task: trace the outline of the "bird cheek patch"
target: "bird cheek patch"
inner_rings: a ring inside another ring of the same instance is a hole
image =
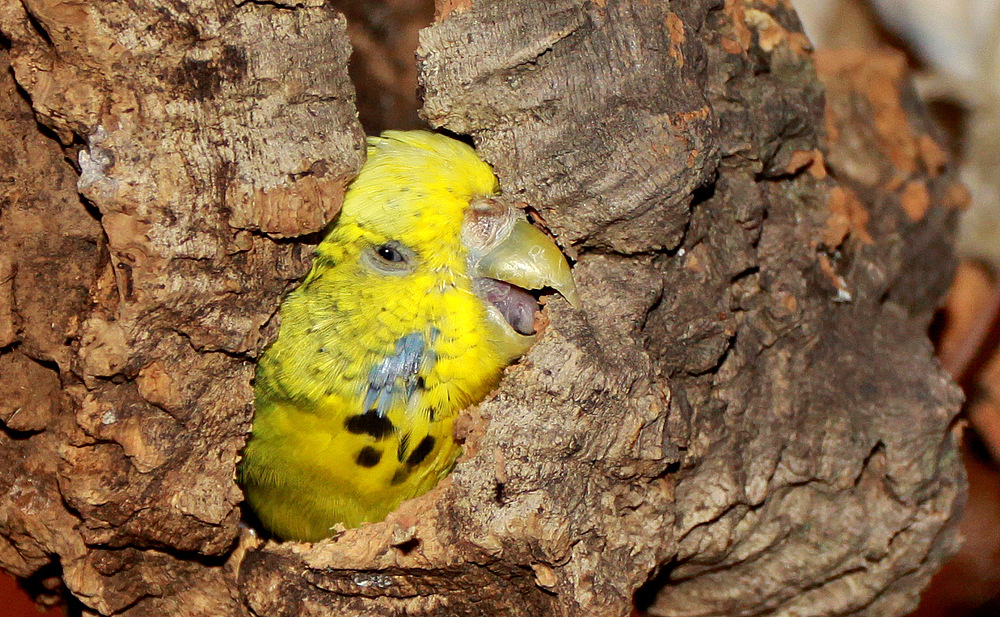
[[[431,360],[432,352],[427,351],[423,333],[409,333],[396,341],[394,353],[372,368],[369,374],[367,390],[363,404],[365,411],[376,410],[379,416],[385,417],[390,409],[404,407],[421,382],[418,374]]]

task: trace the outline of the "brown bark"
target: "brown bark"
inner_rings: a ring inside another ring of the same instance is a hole
[[[950,427],[960,396],[935,363],[924,331],[950,275],[949,235],[960,193],[896,59],[832,58],[821,63],[828,106],[792,9],[779,0],[438,3],[438,22],[420,33],[419,64],[427,121],[473,138],[508,192],[526,201],[574,259],[583,310],[552,299],[545,336],[506,376],[495,395],[463,419],[467,453],[448,481],[380,522],[314,545],[260,543],[238,524],[241,496],[232,473],[251,418],[253,360],[273,335],[276,304],[306,268],[315,233],[335,215],[343,189],[361,163],[361,134],[348,75],[345,19],[322,2],[67,4],[44,0],[0,4],[0,23],[13,73],[3,77],[0,279],[0,450],[11,464],[0,470],[0,565],[24,577],[58,565],[68,591],[94,615],[628,615],[635,600],[653,615],[899,615],[912,607],[923,584],[955,547],[955,513],[965,486]],[[367,107],[370,127],[406,118]]]

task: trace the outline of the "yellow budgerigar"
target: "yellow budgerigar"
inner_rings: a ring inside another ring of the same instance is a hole
[[[575,303],[575,290],[567,262],[555,244],[527,221],[523,212],[496,199],[498,183],[489,166],[465,143],[425,131],[389,131],[368,141],[368,160],[346,193],[340,216],[318,247],[310,273],[281,306],[279,336],[259,361],[255,382],[256,408],[252,434],[244,451],[239,476],[249,502],[264,526],[280,538],[312,541],[327,537],[338,522],[348,527],[382,519],[403,500],[425,493],[450,472],[460,451],[452,436],[453,421],[462,409],[481,400],[495,386],[504,367],[524,353],[534,341],[537,301],[526,290],[553,288]]]

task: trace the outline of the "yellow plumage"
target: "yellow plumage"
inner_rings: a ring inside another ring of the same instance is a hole
[[[495,303],[497,282],[521,249],[531,253],[548,251],[545,259],[525,255],[531,274],[506,277],[517,287],[557,287],[572,295],[567,264],[552,253],[523,221],[489,200],[499,187],[491,170],[466,144],[430,132],[390,132],[369,140],[368,161],[346,194],[340,217],[317,249],[313,267],[301,285],[282,303],[280,335],[257,364],[255,423],[240,466],[240,479],[252,507],[268,530],[285,539],[314,540],[328,536],[336,522],[349,527],[381,519],[403,500],[427,491],[449,473],[460,451],[452,438],[453,421],[461,409],[482,399],[495,385],[504,366],[526,349],[532,337],[513,330],[518,318],[506,316],[529,306],[517,289]],[[499,225],[519,230],[500,237],[493,233]],[[509,239],[520,233],[531,240]]]

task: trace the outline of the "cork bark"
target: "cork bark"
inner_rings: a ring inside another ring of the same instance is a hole
[[[460,419],[465,454],[450,479],[379,522],[316,544],[262,542],[243,524],[234,468],[252,418],[252,363],[274,335],[276,307],[306,270],[318,233],[336,214],[345,187],[363,162],[361,114],[367,127],[412,126],[406,35],[390,35],[391,15],[405,15],[408,29],[430,15],[427,4],[355,3],[346,18],[323,1],[66,3],[49,0],[5,0],[0,6],[0,89],[0,453],[0,566],[22,577],[57,577],[84,615],[422,615],[603,616],[902,615],[956,544],[956,521],[965,486],[952,426],[961,396],[936,364],[925,330],[951,275],[951,229],[964,197],[897,57],[814,56],[789,5],[781,0],[439,1],[433,25],[418,32],[417,73],[426,123],[472,138],[508,193],[523,201],[572,258],[583,307],[549,298],[545,335],[488,399]],[[349,76],[350,41],[361,46]]]

